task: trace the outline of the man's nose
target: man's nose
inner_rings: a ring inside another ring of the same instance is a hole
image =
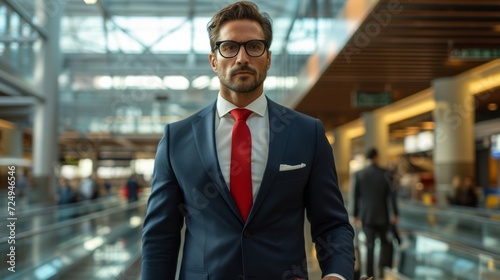
[[[245,46],[246,45],[240,45],[240,49],[236,57],[238,63],[248,63],[249,59],[249,57],[246,51]]]

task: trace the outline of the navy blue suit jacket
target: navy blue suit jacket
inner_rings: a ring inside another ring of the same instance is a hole
[[[307,263],[304,238],[304,216],[306,212],[311,226],[312,238],[316,245],[317,255],[323,274],[336,272],[352,280],[354,263],[353,233],[339,188],[332,151],[320,121],[286,108],[268,100],[270,137],[268,161],[260,188],[246,223],[242,220],[219,167],[216,149],[214,126],[216,107],[215,103],[190,117],[179,122],[167,125],[157,150],[152,185],[152,190],[143,229],[143,242],[142,279],[174,279],[181,240],[181,230],[185,222],[186,227],[182,260],[179,276],[181,280],[209,279],[214,280],[258,279],[263,280],[307,278]],[[305,163],[305,168],[280,172],[280,164],[295,165]]]

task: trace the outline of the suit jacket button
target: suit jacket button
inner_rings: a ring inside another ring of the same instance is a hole
[[[247,230],[246,229],[243,233],[243,236],[246,238],[250,237],[250,232]]]

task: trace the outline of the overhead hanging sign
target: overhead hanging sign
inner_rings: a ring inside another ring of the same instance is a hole
[[[491,48],[487,49],[479,48],[456,48],[451,50],[449,55],[450,59],[461,60],[490,60],[500,58],[500,48]]]
[[[392,103],[392,96],[390,92],[374,92],[376,93],[368,92],[355,92],[353,98],[353,103],[354,107],[380,107],[388,105]]]

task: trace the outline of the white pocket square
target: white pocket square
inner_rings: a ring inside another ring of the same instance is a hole
[[[280,164],[279,171],[287,171],[294,170],[306,167],[306,164],[302,163],[297,165]]]

